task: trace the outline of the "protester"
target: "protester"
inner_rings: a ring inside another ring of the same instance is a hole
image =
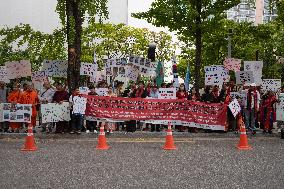
[[[198,101],[200,101],[201,100],[199,92],[197,92],[195,88],[192,88],[190,92],[190,94],[189,94],[187,99],[195,102]]]
[[[179,88],[176,94],[176,98],[179,99],[187,99],[188,98],[188,94],[185,89],[185,85],[184,84],[180,84]]]
[[[36,122],[37,112],[36,107],[39,102],[38,95],[36,91],[35,89],[34,91],[33,84],[31,83],[27,83],[27,87],[26,91],[23,92],[21,96],[20,103],[23,104],[30,104],[32,105],[32,109],[31,124],[33,128],[34,133],[35,131]]]
[[[72,129],[70,133],[71,134],[75,134],[73,133],[80,134],[81,134],[81,131],[83,126],[84,118],[84,114],[78,113],[76,113],[72,112],[72,116],[71,118],[72,124],[71,122],[72,128]],[[80,97],[81,95],[79,89],[80,88],[76,88],[73,92],[69,99],[69,101],[72,107],[74,106],[74,97]]]
[[[106,126],[107,133],[113,133],[113,132],[115,129],[115,122],[108,122],[104,125]],[[110,86],[109,85],[107,95],[105,96],[112,97],[116,97],[116,95],[113,91],[112,87]]]
[[[141,80],[138,85],[138,88],[136,89],[135,96],[137,98],[146,98],[148,96],[147,91],[146,89],[145,91],[144,84]]]
[[[204,90],[204,94],[202,95],[201,100],[202,102],[211,103],[213,101],[213,97],[211,92],[212,92],[211,86],[206,86]]]
[[[1,81],[0,82],[0,103],[6,103],[7,101],[7,90],[5,86],[5,83]],[[8,126],[7,122],[0,122],[0,132],[5,131],[3,132],[7,132],[8,130]]]
[[[44,89],[40,94],[38,97],[39,99],[40,104],[43,104],[52,103],[53,99],[53,96],[55,92],[54,90],[48,81],[46,83],[45,81],[43,85]],[[42,132],[48,132],[46,133],[52,132],[52,124],[54,123],[42,123]]]
[[[259,109],[260,98],[260,94],[256,89],[256,85],[257,84],[253,83],[249,85],[251,86],[250,87],[247,91],[246,89],[247,99],[247,103],[245,109],[244,107],[245,121],[246,129],[250,129],[252,132],[252,134],[255,134],[256,132],[255,122],[257,121],[256,118],[256,114],[258,113]]]
[[[20,87],[20,85],[18,84],[14,84],[13,87],[13,89],[9,94],[7,99],[9,103],[13,104],[11,105],[17,105],[15,104],[20,103],[22,94]],[[10,122],[9,125],[9,132],[19,132],[19,130],[21,127],[21,123]]]
[[[56,91],[53,96],[52,102],[62,104],[64,102],[68,102],[69,98],[69,95],[67,91],[66,91],[61,83],[56,83]],[[69,130],[69,125],[67,121],[60,121],[56,123],[56,129],[55,133],[61,133],[68,132]]]
[[[86,116],[86,129],[87,127],[86,133],[92,132],[97,133],[97,121],[93,120],[96,118],[90,116]],[[88,95],[93,96],[98,96],[95,89],[94,85],[93,85],[89,86],[90,93],[89,91]]]
[[[277,102],[276,96],[274,95],[272,91],[268,91],[263,100],[264,100],[263,105],[263,121],[264,125],[263,129],[263,133],[270,133],[271,135],[273,127],[273,123],[275,119],[274,117],[275,113],[273,105]]]

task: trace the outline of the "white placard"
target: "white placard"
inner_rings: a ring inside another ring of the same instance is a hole
[[[280,102],[276,104],[276,120],[279,121],[284,121],[284,93],[280,93],[278,97],[278,99]]]
[[[223,67],[225,66],[219,65],[215,65],[211,66],[206,66],[204,67],[205,71],[205,85],[223,85],[224,82],[229,82],[230,79],[229,72],[228,70]]]
[[[14,79],[18,78],[31,76],[31,64],[29,60],[22,60],[20,61],[7,62],[5,63],[7,75],[8,80],[9,79]]]
[[[43,104],[41,105],[41,109],[42,123],[47,123],[63,121],[70,121],[70,112],[69,103],[67,102],[63,102],[62,104],[54,103]]]
[[[0,66],[0,81],[7,83],[10,83],[10,81],[7,76],[7,74],[6,67],[4,66]]]
[[[82,97],[78,96],[71,96],[72,100],[71,102],[73,102],[73,109],[72,113],[75,114],[83,114],[84,116],[86,108],[87,98]]]
[[[33,72],[32,75],[32,82],[35,83],[40,83],[48,81],[48,77],[45,71],[35,71],[37,72]]]
[[[281,86],[281,79],[263,79],[262,81],[261,90],[265,92],[270,91],[276,92],[280,90]]]
[[[55,77],[67,77],[67,75],[68,61],[58,60],[46,60],[43,62],[43,66],[42,71],[44,71],[46,72],[48,76]]]
[[[3,103],[3,121],[14,122],[25,122],[30,123],[31,121],[32,109],[32,105],[28,104],[14,104],[14,105],[10,103]]]
[[[244,91],[236,92],[230,92],[230,95],[231,99],[234,99],[238,96],[240,99],[241,104],[240,105],[244,107],[246,107],[247,101],[247,95],[246,91],[242,90]]]
[[[79,87],[80,94],[86,94],[87,95],[90,91],[88,87]]]
[[[106,96],[108,91],[108,88],[96,88],[95,90],[98,96]]]
[[[80,71],[80,75],[85,75],[93,77],[95,77],[97,70],[98,69],[97,64],[83,63],[81,63]]]
[[[254,76],[252,71],[240,71],[236,72],[236,84],[241,84],[239,85],[245,84],[249,84],[254,83]]]
[[[239,112],[240,114],[241,108],[239,104],[237,99],[234,99],[229,105],[229,107],[231,111],[234,116],[235,118]]]
[[[258,86],[260,86],[262,83],[262,75],[263,61],[244,61],[244,71],[251,71],[253,72],[254,82]]]
[[[132,65],[134,66],[127,66],[126,69],[126,78],[127,78],[132,81],[137,81],[137,79],[139,75],[139,67]]]
[[[176,88],[159,88],[158,99],[176,99]]]

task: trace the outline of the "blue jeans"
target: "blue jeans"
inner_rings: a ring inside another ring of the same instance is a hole
[[[247,129],[249,129],[253,131],[256,130],[255,125],[255,110],[253,109],[250,110],[244,109],[245,121],[246,130]]]
[[[72,131],[81,131],[82,127],[83,127],[84,115],[80,114],[72,114]]]

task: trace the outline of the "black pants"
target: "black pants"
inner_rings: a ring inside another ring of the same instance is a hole
[[[151,132],[158,131],[156,132],[160,132],[160,124],[151,124]]]
[[[88,130],[92,132],[95,130],[97,130],[97,121],[88,121],[87,119],[86,124],[87,130]]]
[[[135,120],[132,120],[124,122],[126,123],[126,131],[129,132],[135,132],[136,130],[136,121]]]

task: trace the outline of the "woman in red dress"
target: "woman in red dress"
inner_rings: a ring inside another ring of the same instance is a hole
[[[188,94],[186,90],[185,91],[185,86],[184,84],[180,84],[180,86],[176,94],[176,98],[179,99],[186,99],[188,98]],[[185,127],[180,125],[176,125],[176,129],[177,128],[179,132],[184,132],[185,128]]]

